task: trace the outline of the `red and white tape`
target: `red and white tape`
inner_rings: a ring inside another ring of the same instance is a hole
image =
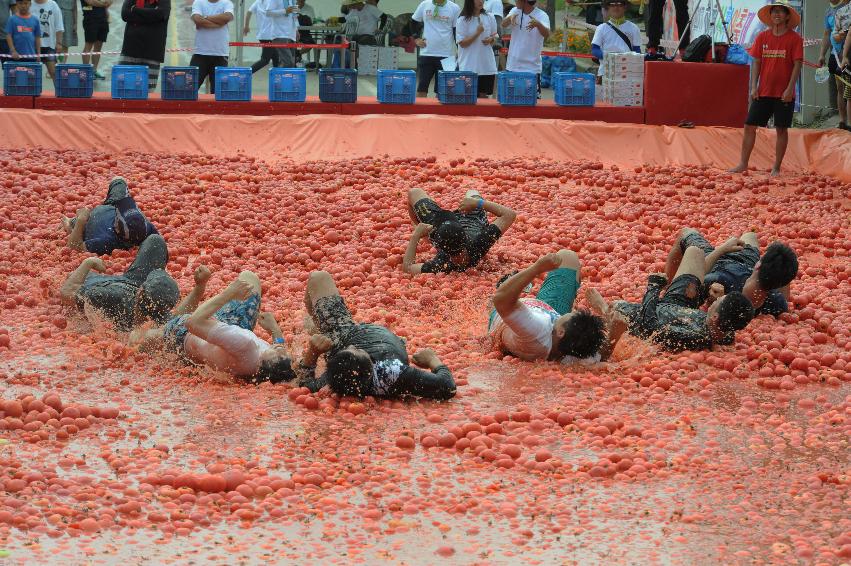
[[[346,49],[350,47],[350,43],[330,44],[281,43],[241,42],[230,42],[229,47],[259,47],[263,48],[324,49]],[[94,51],[90,52],[57,53],[21,56],[21,58],[30,59],[37,58],[41,59],[61,57],[79,56],[110,55],[121,55],[121,51]],[[169,48],[164,50],[166,53],[179,52],[192,52],[194,48]],[[13,55],[5,54],[0,54],[0,58],[14,59]]]

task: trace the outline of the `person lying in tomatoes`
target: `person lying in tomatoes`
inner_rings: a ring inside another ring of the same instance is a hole
[[[591,364],[608,359],[626,328],[625,322],[611,313],[605,318],[583,309],[573,309],[581,283],[581,263],[576,253],[570,250],[561,250],[556,253],[544,255],[529,267],[500,281],[493,299],[494,308],[489,317],[488,333],[496,350],[528,361],[547,360],[568,364],[577,362]],[[536,278],[547,274],[535,297],[522,297]]]
[[[146,351],[160,349],[175,354],[186,365],[204,365],[250,383],[270,382],[278,383],[295,379],[290,356],[279,326],[272,312],[260,312],[261,298],[261,284],[257,274],[244,270],[227,288],[198,306],[190,314],[178,312],[162,327],[138,331],[131,335],[130,344]],[[253,328],[258,324],[272,336],[271,343],[256,335]]]
[[[307,350],[298,368],[301,384],[315,392],[327,385],[331,391],[341,396],[365,397],[370,396],[386,398],[418,397],[445,400],[452,398],[456,392],[456,386],[450,370],[444,365],[433,350],[427,349],[417,352],[411,359],[420,369],[410,365],[405,342],[386,327],[374,324],[355,322],[331,275],[323,270],[310,273],[305,296],[305,303],[310,318],[307,322],[307,330],[312,336]],[[326,354],[326,371],[317,378],[315,374],[317,361],[322,354]]]
[[[141,245],[147,237],[159,233],[140,210],[130,194],[126,180],[121,177],[115,177],[110,181],[106,198],[103,203],[90,210],[84,207],[79,209],[75,217],[71,218],[62,216],[62,227],[67,236],[67,246],[72,249],[102,255],[109,255],[116,249],[128,250]]]
[[[701,309],[700,290],[704,280],[706,267],[704,250],[696,246],[689,246],[682,255],[681,261],[669,286],[667,277],[663,274],[653,274],[648,277],[648,285],[641,303],[633,303],[620,300],[613,303],[612,307],[626,319],[629,331],[633,335],[656,344],[669,351],[695,350],[711,350],[715,344],[728,345],[735,341],[735,332],[746,327],[754,315],[754,309],[749,300],[739,291],[731,291],[713,303],[706,312]],[[732,238],[719,249],[725,253],[741,250],[737,238]],[[602,308],[609,308],[603,301]]]
[[[705,276],[699,291],[699,301],[709,306],[715,301],[731,291],[740,292],[750,301],[757,314],[770,314],[776,317],[789,310],[790,284],[797,274],[798,268],[797,255],[789,246],[779,241],[772,242],[767,248],[764,255],[760,256],[758,236],[755,232],[747,232],[738,237],[734,246],[714,248],[698,231],[685,227],[679,234],[668,256],[665,269],[667,279],[671,279],[678,269],[685,250],[690,246],[696,246],[703,250],[705,255]]]
[[[423,189],[414,188],[409,191],[409,214],[415,227],[404,256],[402,266],[403,270],[410,274],[448,272],[463,272],[476,266],[499,239],[510,227],[516,218],[516,214],[512,209],[486,200],[475,190],[468,191],[455,212],[442,209]],[[415,263],[418,243],[426,235],[438,252],[433,259],[424,263]],[[487,221],[487,212],[497,216],[492,224]]]

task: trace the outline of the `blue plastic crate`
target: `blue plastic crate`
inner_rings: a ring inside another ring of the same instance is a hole
[[[193,101],[198,99],[198,67],[191,66],[187,67],[166,66],[161,69],[161,99],[166,100],[188,100]]]
[[[357,99],[357,69],[320,69],[319,74],[319,97],[322,102],[337,103],[354,103]]]
[[[215,99],[218,101],[250,101],[252,96],[252,72],[250,67],[222,67],[220,66],[215,68]]]
[[[497,80],[497,94],[498,100],[501,105],[512,106],[535,106],[537,102],[537,76],[535,73],[517,72],[509,72],[508,71],[498,73]]]
[[[585,73],[555,73],[553,83],[556,104],[560,106],[594,106],[595,102],[595,94],[596,78],[593,74]]]
[[[272,102],[304,102],[306,99],[306,73],[305,69],[297,68],[272,68],[269,73],[269,100]]]
[[[56,64],[55,96],[59,98],[91,98],[94,90],[94,67],[89,64]]]
[[[148,67],[143,65],[117,65],[112,67],[111,80],[111,95],[113,99],[144,100],[148,99]]]
[[[40,96],[42,89],[42,64],[33,62],[8,62],[3,64],[4,86],[4,96]]]
[[[438,71],[438,100],[443,104],[476,104],[478,97],[478,76],[476,73],[464,71]]]
[[[415,71],[409,70],[377,70],[377,78],[378,92],[377,96],[379,103],[392,104],[414,104],[416,96],[416,75]]]

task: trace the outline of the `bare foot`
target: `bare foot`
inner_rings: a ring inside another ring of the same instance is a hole
[[[735,173],[741,173],[747,171],[748,167],[747,165],[740,164],[735,167],[728,170],[728,172]]]
[[[597,290],[591,287],[587,287],[585,293],[585,297],[592,309],[603,315],[607,314],[609,309],[609,305]]]
[[[779,168],[773,168],[770,174],[771,177],[777,177],[781,175],[781,172]]]
[[[69,218],[63,215],[62,217],[61,224],[61,229],[63,229],[64,230],[66,234],[70,234],[72,230],[71,223],[71,218]]]

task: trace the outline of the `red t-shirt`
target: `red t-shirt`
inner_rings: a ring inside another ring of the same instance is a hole
[[[803,39],[797,32],[790,30],[779,36],[774,35],[771,29],[767,29],[757,36],[750,50],[750,55],[755,59],[759,59],[761,63],[758,90],[759,97],[767,97],[780,98],[789,85],[795,61],[803,61]]]

